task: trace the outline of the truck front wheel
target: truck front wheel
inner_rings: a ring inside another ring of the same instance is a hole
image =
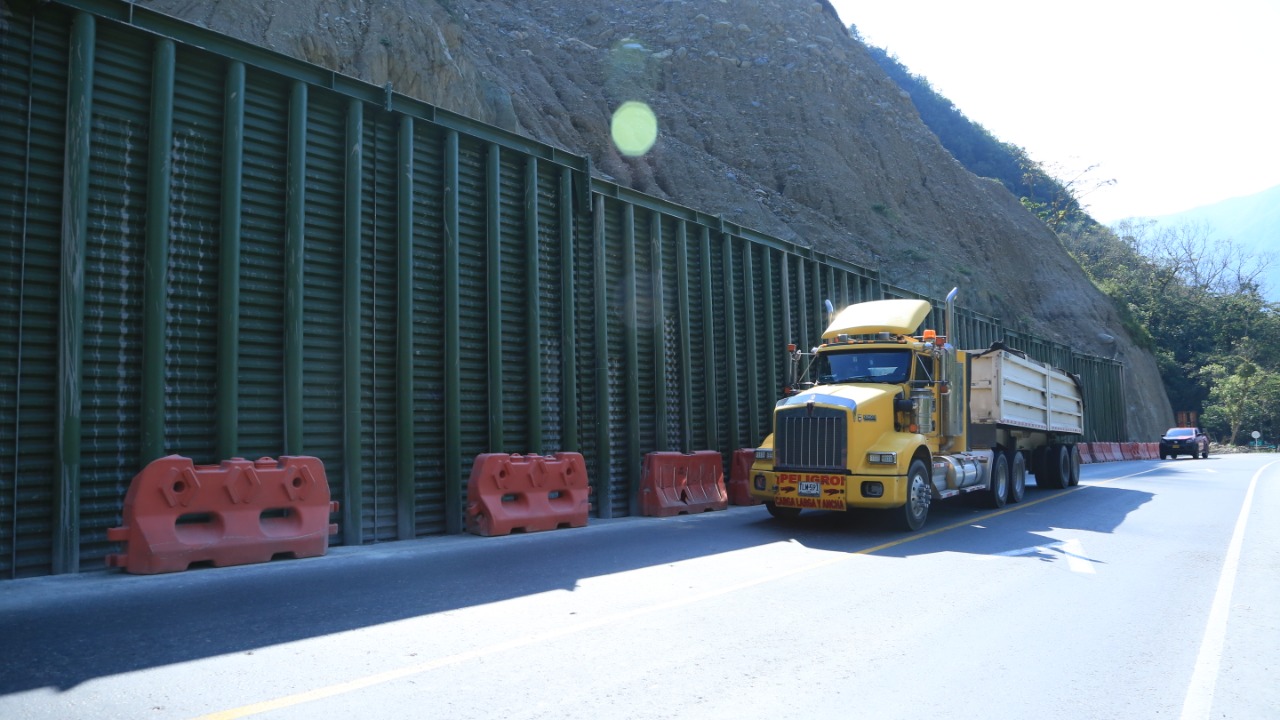
[[[932,497],[931,488],[932,484],[928,466],[921,460],[917,459],[910,464],[907,480],[907,499],[901,511],[900,520],[904,530],[911,531],[917,530],[923,526],[927,517],[930,502]]]
[[[801,508],[783,507],[779,507],[773,502],[765,502],[766,508],[769,514],[773,517],[780,520],[787,521],[795,520],[801,512]]]
[[[998,509],[1004,507],[1008,501],[1010,481],[1008,461],[1004,453],[998,450],[994,453],[991,469],[989,499],[991,506]]]

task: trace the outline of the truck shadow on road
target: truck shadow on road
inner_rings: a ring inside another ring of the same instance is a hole
[[[894,514],[871,511],[813,513],[783,524],[761,517],[761,525],[775,524],[773,532],[815,549],[900,558],[944,552],[1053,558],[1063,556],[1051,548],[1064,530],[1111,534],[1135,511],[1154,497],[1153,493],[1103,486],[1081,486],[1067,490],[1042,490],[1030,485],[1023,503],[1011,504],[997,511],[976,495],[932,504],[927,526],[917,533],[905,533],[897,527]]]

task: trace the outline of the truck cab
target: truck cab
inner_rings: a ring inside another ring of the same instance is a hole
[[[933,307],[923,300],[883,300],[852,305],[833,315],[820,345],[807,354],[789,347],[794,371],[790,394],[775,405],[773,430],[757,449],[749,490],[775,518],[792,519],[805,509],[843,511],[852,508],[877,508],[895,513],[904,529],[915,530],[923,526],[932,501],[968,492],[987,491],[995,507],[1021,499],[1031,455],[1055,467],[1069,481],[1072,446],[1063,439],[1078,431],[1068,402],[1058,399],[1064,384],[1045,380],[1052,369],[1030,360],[1011,356],[1008,364],[980,364],[985,374],[976,384],[983,409],[993,400],[999,407],[983,414],[976,426],[970,411],[972,353],[957,349],[931,329],[913,336]],[[1057,407],[1058,429],[1050,431],[1047,418]],[[970,447],[971,428],[982,439],[978,447]],[[1016,416],[1013,405],[1031,412],[1028,417]],[[955,294],[948,295],[948,329]]]

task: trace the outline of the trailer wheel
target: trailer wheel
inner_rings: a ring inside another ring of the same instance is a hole
[[[1078,486],[1080,478],[1080,468],[1081,460],[1079,451],[1077,446],[1072,445],[1067,448],[1069,459],[1069,481],[1066,485],[1073,486]]]
[[[1010,482],[1008,461],[1003,452],[996,451],[993,458],[990,475],[989,503],[996,509],[1004,507],[1008,501]]]
[[[801,508],[781,507],[772,502],[766,502],[765,505],[768,512],[774,518],[785,521],[795,520],[801,512]]]
[[[1026,462],[1025,455],[1015,449],[1008,454],[1008,461],[1010,477],[1008,502],[1015,503],[1022,501],[1025,495],[1026,483]]]
[[[917,530],[924,525],[932,497],[932,485],[929,468],[922,460],[916,459],[910,465],[907,477],[907,500],[902,509],[901,522],[904,530],[911,531]]]
[[[1062,489],[1068,486],[1070,479],[1070,461],[1067,447],[1059,444],[1048,445],[1044,466],[1044,474],[1036,477],[1037,486],[1048,489]]]
[[[1036,478],[1037,486],[1043,486],[1041,479],[1046,473],[1046,466],[1049,464],[1047,460],[1048,456],[1048,452],[1051,446],[1042,445],[1037,447],[1032,450],[1030,459],[1031,461],[1029,470]]]

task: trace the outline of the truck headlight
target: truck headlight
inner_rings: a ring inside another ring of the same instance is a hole
[[[868,463],[874,464],[897,465],[897,457],[896,452],[870,452],[868,455]]]
[[[772,448],[757,448],[755,451],[755,460],[765,460],[772,461],[774,456],[774,452]]]
[[[761,491],[765,490],[766,482],[766,478],[764,474],[759,474],[759,473],[754,476],[753,480],[755,489]]]

